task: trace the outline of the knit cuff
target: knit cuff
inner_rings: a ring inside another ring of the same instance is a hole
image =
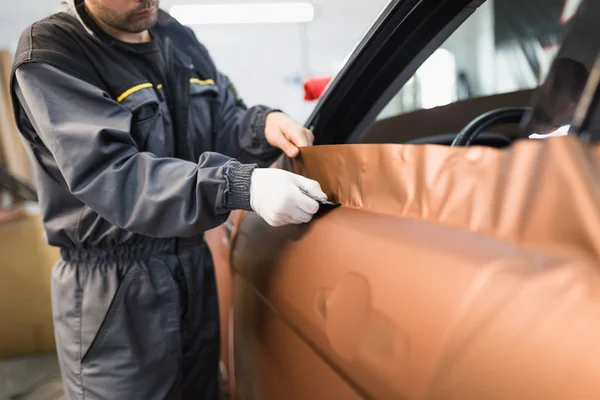
[[[252,142],[254,147],[259,147],[267,145],[270,146],[267,141],[265,136],[266,120],[269,114],[276,112],[284,112],[278,109],[272,109],[268,107],[264,106],[258,113],[252,124]]]
[[[239,210],[252,211],[250,203],[250,197],[251,179],[253,172],[258,166],[255,164],[241,164],[237,163],[231,166],[228,172],[228,177],[229,185],[225,208],[229,210]]]

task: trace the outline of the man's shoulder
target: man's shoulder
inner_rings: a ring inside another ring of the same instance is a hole
[[[64,12],[59,12],[31,24],[22,32],[13,61],[11,78],[16,70],[24,64],[33,63],[42,63],[47,64],[96,85],[101,85],[102,81],[97,75],[83,48],[83,41],[86,34],[78,20],[73,16]]]
[[[67,13],[60,12],[34,22],[22,31],[17,47],[15,55],[15,62],[28,60],[34,58],[38,52],[55,52],[64,53],[77,51],[75,36],[78,28],[76,19]]]

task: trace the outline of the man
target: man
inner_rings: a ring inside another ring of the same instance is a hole
[[[158,0],[64,0],[63,11],[33,24],[23,33],[16,53],[11,83],[16,120],[35,162],[41,209],[48,242],[61,248],[61,258],[52,273],[52,298],[57,346],[67,399],[217,399],[219,343],[217,295],[212,260],[202,233],[224,222],[232,209],[253,210],[273,226],[309,222],[319,206],[315,199],[327,199],[317,182],[280,170],[266,168],[284,151],[289,157],[297,156],[299,146],[312,145],[312,134],[282,112],[261,105],[247,109],[227,77],[219,72],[205,49],[190,31],[158,8]]]

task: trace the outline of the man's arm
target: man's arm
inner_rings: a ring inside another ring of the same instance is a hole
[[[248,108],[237,92],[229,77],[219,71],[205,46],[199,42],[193,30],[188,27],[183,27],[188,37],[192,39],[208,65],[213,71],[216,76],[215,81],[219,91],[216,114],[216,151],[234,158],[246,163],[255,163],[262,167],[266,167],[272,164],[283,152],[290,157],[296,157],[299,153],[298,147],[309,146],[313,144],[314,138],[310,131],[281,111],[262,105],[258,105]]]
[[[223,223],[232,209],[250,210],[250,193],[251,177],[256,165],[242,163],[218,153],[204,153],[197,163],[171,158],[160,158],[148,152],[139,152],[130,134],[131,112],[98,88],[48,64],[31,63],[20,66],[16,72],[15,88],[19,101],[40,138],[55,160],[72,194],[102,217],[122,229],[153,237],[171,237],[196,235]]]
[[[217,132],[216,137],[216,151],[235,158],[243,162],[256,163],[262,167],[266,167],[276,160],[282,153],[280,149],[271,145],[265,137],[265,127],[268,114],[275,111],[268,107],[259,105],[248,108],[238,94],[230,79],[224,74],[219,72],[216,81],[219,90],[218,107],[216,115]]]

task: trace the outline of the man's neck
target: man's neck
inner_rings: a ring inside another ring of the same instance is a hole
[[[120,30],[109,25],[105,23],[99,18],[95,14],[93,10],[84,3],[85,9],[88,14],[101,29],[109,35],[120,41],[127,43],[145,43],[150,42],[152,38],[148,30],[138,33],[132,33]]]

